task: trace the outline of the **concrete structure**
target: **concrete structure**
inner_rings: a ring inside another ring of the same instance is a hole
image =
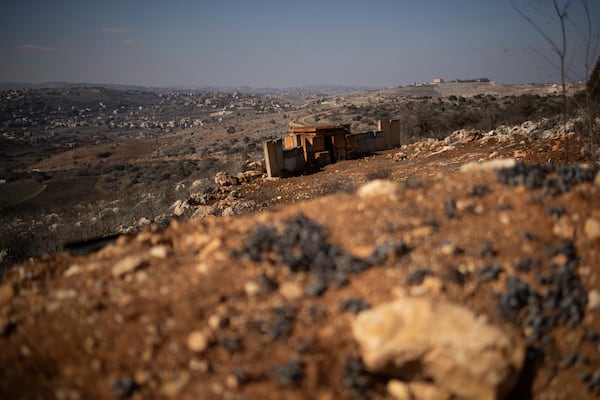
[[[390,149],[407,143],[406,133],[402,132],[399,120],[380,120],[378,124],[379,131],[356,133],[350,133],[350,125],[309,126],[291,127],[289,135],[282,139],[263,142],[263,148],[268,177],[281,177],[321,168],[328,164],[381,150]]]
[[[432,83],[435,84],[440,84],[444,82],[443,78],[439,77],[435,77],[434,79],[433,77]]]

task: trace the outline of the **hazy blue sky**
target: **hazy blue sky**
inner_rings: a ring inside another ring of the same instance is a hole
[[[131,84],[151,86],[186,85],[210,85],[270,87],[284,87],[317,84],[392,86],[430,80],[436,75],[446,79],[484,77],[504,82],[527,82],[558,81],[559,72],[532,49],[548,54],[548,46],[541,37],[512,7],[508,0],[401,0],[386,1],[280,0],[275,1],[247,0],[176,1],[130,0],[2,0],[0,7],[0,82],[37,82],[58,81]],[[517,0],[550,32],[558,32],[550,17],[552,13],[550,0],[527,1]],[[575,70],[583,63],[579,52],[568,57]],[[573,10],[570,16],[577,22],[582,17]],[[581,79],[581,68],[571,77]],[[570,43],[581,43],[580,38],[572,37]]]

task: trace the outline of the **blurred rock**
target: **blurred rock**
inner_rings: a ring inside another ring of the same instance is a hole
[[[495,327],[483,323],[468,309],[451,303],[423,298],[403,298],[390,303],[384,304],[359,314],[352,324],[353,335],[360,346],[360,351],[366,367],[373,372],[380,372],[406,379],[431,379],[435,385],[447,390],[457,396],[467,399],[492,400],[499,399],[508,394],[517,380],[524,362],[524,347]]]
[[[595,240],[600,238],[600,220],[599,220],[595,218],[588,218],[585,223],[584,230],[585,233],[590,240]]]
[[[464,164],[460,167],[460,171],[464,173],[468,173],[478,171],[489,171],[497,169],[506,168],[513,168],[516,164],[516,160],[513,158],[508,158],[506,159],[498,159],[480,162],[471,162]]]
[[[112,267],[112,275],[116,277],[122,276],[130,272],[132,272],[144,266],[148,262],[141,256],[131,255],[124,258]]]
[[[14,298],[15,292],[11,284],[6,284],[1,286],[0,287],[0,305],[3,305],[10,302]]]
[[[596,311],[600,310],[600,291],[596,289],[592,289],[588,294],[588,298],[587,307],[590,310],[596,310]]]
[[[194,352],[203,352],[208,347],[209,341],[208,335],[201,331],[194,331],[188,335],[187,340],[187,345],[190,350]]]
[[[398,185],[395,183],[388,180],[378,179],[369,182],[363,185],[357,190],[357,194],[359,198],[365,199],[373,197],[387,196],[393,198],[395,197],[398,190]]]

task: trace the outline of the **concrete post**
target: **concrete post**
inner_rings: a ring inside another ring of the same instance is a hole
[[[265,159],[265,163],[268,177],[280,177],[283,164],[283,145],[282,140],[277,140],[273,141],[263,141],[263,150]]]

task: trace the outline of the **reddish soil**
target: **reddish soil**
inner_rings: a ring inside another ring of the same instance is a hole
[[[213,217],[185,224],[173,222],[167,230],[149,229],[133,237],[125,237],[86,258],[64,254],[35,260],[14,268],[0,278],[0,398],[111,399],[115,398],[246,399],[343,399],[366,398],[392,399],[385,389],[389,377],[363,372],[349,324],[358,309],[391,301],[400,294],[434,296],[462,304],[509,333],[520,336],[530,350],[521,378],[510,398],[537,399],[597,399],[600,392],[600,312],[585,304],[600,287],[600,240],[585,226],[590,219],[600,220],[600,182],[574,184],[558,195],[541,195],[542,190],[502,184],[493,171],[464,173],[457,168],[468,161],[513,156],[529,164],[562,162],[564,144],[557,139],[506,143],[472,141],[443,152],[423,152],[417,157],[393,162],[392,151],[332,165],[313,175],[256,182],[239,188],[242,197],[272,209],[240,217]],[[573,268],[564,297],[585,303],[543,326],[527,324],[522,309],[510,318],[498,311],[509,281],[516,277],[542,296],[555,285],[540,278],[568,265]],[[355,274],[344,270],[341,279],[325,278],[319,291],[314,286],[320,275],[309,267],[297,269],[290,260],[311,249],[302,245],[303,233],[322,242],[329,253],[346,256],[361,267]],[[395,196],[358,197],[353,191],[363,182],[383,178],[399,183]],[[405,248],[369,263],[364,260],[384,243],[405,244]],[[272,245],[294,229],[300,230],[298,246],[288,251]],[[579,143],[572,139],[570,162],[582,159]]]

